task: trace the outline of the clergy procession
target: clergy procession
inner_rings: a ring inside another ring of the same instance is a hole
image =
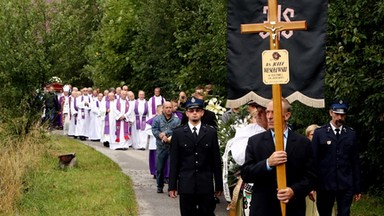
[[[160,95],[160,88],[155,88],[153,96],[147,101],[145,98],[145,92],[141,90],[137,93],[138,97],[136,100],[135,95],[132,91],[128,91],[127,86],[111,88],[102,92],[98,89],[86,88],[79,89],[66,84],[60,93],[56,94],[57,101],[55,106],[57,110],[57,116],[48,118],[47,114],[51,111],[46,107],[43,115],[44,119],[49,120],[50,127],[64,130],[62,134],[82,140],[99,141],[105,146],[115,150],[127,150],[131,148],[138,150],[154,149],[153,144],[153,134],[148,132],[148,122],[152,122],[154,117],[162,113],[158,111],[159,107],[165,102],[165,98]],[[52,87],[48,87],[49,91],[46,95],[53,91]],[[45,99],[46,103],[49,100]]]

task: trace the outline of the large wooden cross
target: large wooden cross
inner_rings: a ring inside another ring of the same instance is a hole
[[[241,33],[251,33],[268,32],[270,35],[270,49],[272,50],[279,49],[279,40],[278,33],[282,31],[293,30],[306,30],[307,26],[305,21],[283,22],[279,21],[278,9],[277,0],[268,0],[268,23],[248,24],[241,24]],[[275,135],[276,151],[284,151],[283,129],[282,108],[282,101],[281,99],[282,95],[281,84],[273,84],[272,87],[273,107],[274,111],[274,127]],[[286,171],[285,164],[277,166],[277,175],[278,189],[282,189],[286,188]],[[281,207],[282,215],[285,216],[286,214],[286,205],[281,202]]]

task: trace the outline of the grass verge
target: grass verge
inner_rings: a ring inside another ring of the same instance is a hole
[[[15,209],[15,204],[22,194],[22,189],[25,181],[25,177],[29,171],[35,167],[41,157],[42,153],[41,146],[46,138],[40,130],[34,128],[28,136],[15,136],[14,133],[8,133],[13,130],[4,130],[3,126],[6,124],[0,124],[0,215],[14,215]]]
[[[357,202],[353,202],[351,209],[351,216],[383,216],[384,214],[384,198],[382,197],[372,196],[363,194],[362,199]]]
[[[127,176],[123,174],[118,166],[108,158],[95,150],[75,140],[55,135],[52,135],[51,143],[46,144],[48,149],[36,169],[28,174],[26,180],[27,181],[23,196],[18,204],[18,214],[21,215],[137,215],[137,206],[131,180]],[[71,169],[63,170],[58,167],[58,155],[71,152],[76,152],[77,160],[77,166]]]

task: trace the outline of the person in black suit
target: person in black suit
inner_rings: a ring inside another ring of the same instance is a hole
[[[305,198],[313,188],[316,176],[315,172],[312,149],[309,140],[305,137],[294,132],[287,128],[287,122],[291,114],[291,106],[287,100],[283,98],[282,102],[284,141],[285,151],[275,151],[274,140],[274,130],[273,101],[269,102],[266,109],[268,125],[269,130],[265,132],[255,135],[249,138],[246,150],[245,162],[241,169],[241,176],[244,182],[250,183],[254,183],[250,211],[250,216],[281,216],[280,202],[287,203],[287,216],[305,216]],[[287,188],[277,190],[276,166],[285,163],[286,165]]]
[[[180,206],[180,211],[182,216],[213,216],[216,205],[214,196],[221,196],[223,189],[221,159],[216,129],[210,126],[201,123],[201,118],[205,112],[203,109],[203,101],[195,98],[192,98],[187,101],[186,109],[186,114],[188,118],[188,123],[174,130],[171,143],[170,156],[169,197],[176,198],[179,194]]]
[[[350,215],[350,207],[354,197],[356,201],[361,198],[360,183],[360,171],[358,147],[356,140],[356,134],[354,130],[344,124],[348,107],[346,103],[341,100],[332,103],[329,113],[332,119],[329,123],[315,130],[312,142],[314,149],[317,171],[318,169],[317,200],[317,205],[320,216],[330,216],[331,214],[333,205],[336,199],[337,205],[337,216],[344,216]]]
[[[57,122],[58,119],[57,118],[61,108],[59,103],[58,98],[56,94],[53,86],[48,86],[48,90],[49,90],[44,96],[45,117],[44,121],[49,121],[49,129],[52,130],[58,125]]]

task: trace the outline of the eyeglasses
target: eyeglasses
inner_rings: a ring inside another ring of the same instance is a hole
[[[199,108],[190,108],[186,110],[191,113],[196,112],[198,113],[199,112],[203,110]]]

